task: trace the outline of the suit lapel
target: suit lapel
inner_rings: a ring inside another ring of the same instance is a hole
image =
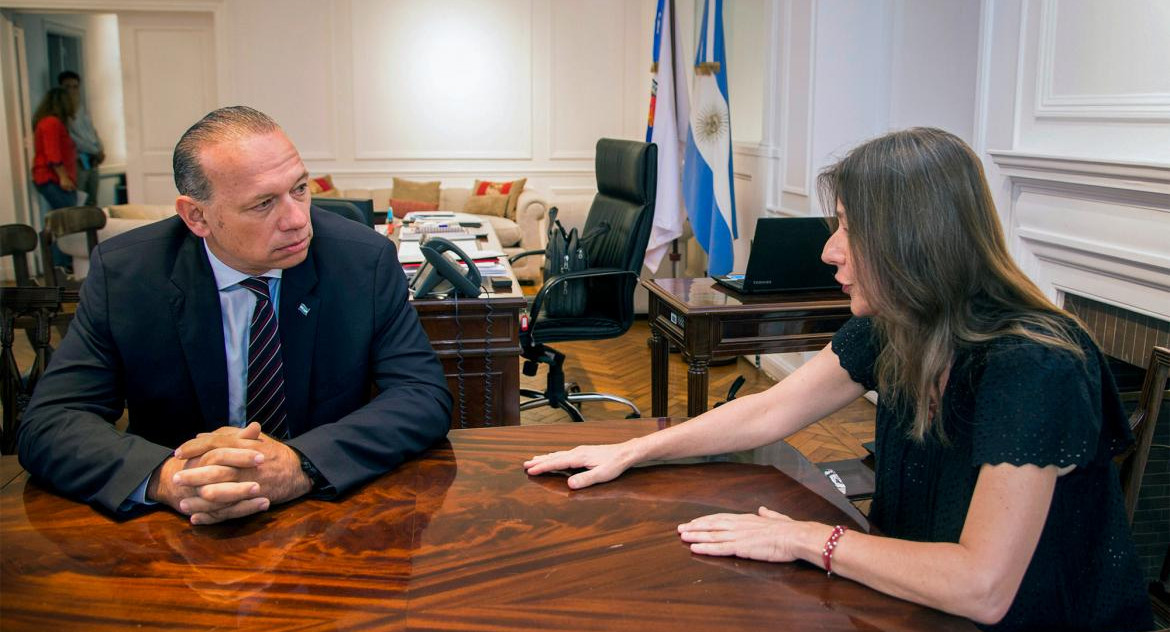
[[[309,425],[309,394],[319,312],[318,306],[319,300],[314,293],[318,280],[313,246],[304,262],[285,271],[282,276],[280,295],[279,324],[284,367],[286,408],[291,436],[296,436],[307,430]]]
[[[190,234],[180,247],[172,273],[168,301],[191,379],[198,398],[206,430],[213,430],[228,423],[228,396],[227,373],[221,310],[215,279],[200,239]]]

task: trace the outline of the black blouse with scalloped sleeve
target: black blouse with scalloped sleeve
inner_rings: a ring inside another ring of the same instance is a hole
[[[992,630],[1149,630],[1153,624],[1124,507],[1114,455],[1133,442],[1111,374],[1101,353],[1085,332],[1079,332],[1086,359],[1016,336],[957,350],[940,406],[946,441],[932,435],[920,443],[908,434],[914,414],[906,407],[890,407],[880,391],[876,417],[876,485],[869,518],[887,536],[916,541],[958,542],[982,464],[1077,466],[1058,480],[1041,538],[1010,610]],[[853,318],[833,338],[832,349],[855,382],[876,390],[874,364],[879,348],[870,318]]]

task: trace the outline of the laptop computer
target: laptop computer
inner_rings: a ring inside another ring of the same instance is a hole
[[[716,283],[744,294],[754,294],[841,288],[834,278],[836,268],[821,262],[821,253],[830,234],[825,219],[814,217],[802,218],[760,218],[757,223],[745,273],[713,277]]]

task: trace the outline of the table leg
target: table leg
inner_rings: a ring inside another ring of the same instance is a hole
[[[707,410],[707,401],[709,382],[708,376],[709,358],[698,359],[692,358],[689,364],[688,375],[688,395],[687,399],[688,417],[698,416]]]
[[[652,406],[651,413],[653,417],[668,417],[667,403],[668,393],[668,375],[669,345],[665,337],[655,327],[650,327],[651,383]]]

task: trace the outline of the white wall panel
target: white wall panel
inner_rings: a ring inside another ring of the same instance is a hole
[[[1170,30],[1170,5],[1159,0],[1135,0],[1123,3],[1100,3],[1089,0],[1028,0],[1021,15],[1021,47],[1017,93],[1019,102],[1015,149],[1041,155],[1089,157],[1131,161],[1170,162],[1170,49],[1170,43],[1165,36]]]
[[[335,159],[338,155],[336,144],[338,135],[335,105],[338,89],[334,68],[337,45],[334,38],[335,2],[312,0],[284,0],[277,12],[265,3],[245,2],[228,4],[228,27],[232,32],[231,53],[234,69],[234,104],[249,105],[267,113],[280,123],[296,144],[304,159]]]
[[[783,104],[780,124],[785,158],[783,162],[784,166],[781,206],[788,209],[807,209],[810,184],[811,136],[814,50],[815,14],[808,2],[788,2],[783,20],[785,24],[782,61],[784,69],[784,83],[782,92],[779,96]]]
[[[154,204],[166,204],[173,203],[177,196],[177,192],[174,184],[173,173],[159,174],[161,173],[151,173],[145,175],[142,181],[142,199]]]
[[[768,28],[766,0],[735,0],[724,5],[725,45],[728,66],[727,73],[733,138],[735,142],[757,144],[763,140],[764,96],[764,83],[767,79],[765,69],[767,60],[763,52],[767,49]]]
[[[969,142],[973,140],[979,27],[979,4],[965,0],[896,0],[893,9],[893,43],[891,54],[890,128],[897,129],[921,126],[932,126],[944,129]]]
[[[645,68],[645,76],[649,77],[649,60],[629,60],[623,45],[627,24],[624,0],[556,0],[551,4],[550,141],[550,159],[591,159],[598,137],[621,137],[625,112],[634,104],[627,104],[622,86],[625,74]],[[608,95],[600,100],[597,95]]]
[[[357,159],[528,159],[532,157],[532,0],[446,0],[439,2],[353,0],[351,7],[355,153]]]
[[[139,74],[139,106],[142,113],[142,138],[140,148],[147,152],[170,152],[183,132],[206,113],[201,102],[192,103],[189,94],[205,94],[210,88],[201,56],[209,44],[206,31],[187,29],[138,29],[134,36],[137,57],[135,61]]]
[[[1060,3],[1046,2],[1043,6],[1041,21],[1041,84],[1041,108],[1112,106],[1128,105],[1138,111],[1145,104],[1170,113],[1170,17],[1170,4],[1162,0],[1134,0],[1118,3],[1106,3],[1090,0],[1066,0]],[[1163,72],[1147,72],[1160,68]]]

